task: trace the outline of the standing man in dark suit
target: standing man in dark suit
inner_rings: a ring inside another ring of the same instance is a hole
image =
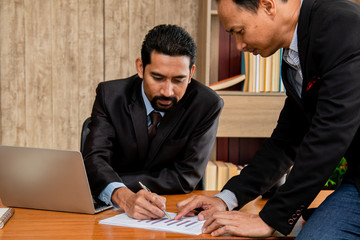
[[[193,209],[201,206],[204,210],[199,215],[199,219],[209,219],[205,222],[203,231],[215,235],[229,234],[255,237],[270,236],[275,230],[288,235],[298,219],[323,187],[343,156],[348,160],[348,170],[342,185],[314,212],[297,239],[359,239],[360,233],[360,56],[360,5],[346,0],[218,0],[219,17],[226,30],[234,35],[239,50],[247,51],[267,57],[280,48],[284,48],[282,70],[282,75],[287,97],[276,127],[271,136],[256,154],[251,162],[239,175],[229,180],[217,197],[205,197],[197,196],[179,203],[178,219]],[[242,207],[248,202],[267,191],[293,165],[292,169],[285,184],[280,187],[258,215],[251,215],[235,211],[224,211]]]
[[[129,216],[139,219],[145,219],[162,217],[166,199],[156,194],[170,194],[189,193],[196,187],[203,175],[215,140],[219,117],[223,104],[222,100],[214,91],[191,78],[195,70],[196,46],[190,35],[183,28],[173,25],[159,25],[149,31],[144,40],[141,51],[141,58],[136,60],[137,75],[124,79],[104,82],[99,84],[91,118],[90,132],[85,142],[84,149],[84,160],[92,193],[106,203],[116,205],[124,210]],[[139,181],[149,188],[153,193],[142,190]],[[148,134],[148,128],[152,129]]]

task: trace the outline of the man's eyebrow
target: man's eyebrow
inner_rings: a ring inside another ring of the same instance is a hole
[[[156,72],[150,72],[152,76],[153,75],[160,77],[164,77],[166,76]],[[178,75],[176,76],[172,77],[174,78],[185,78],[188,76],[186,75]]]
[[[152,76],[153,75],[161,77],[165,77],[165,76],[159,73],[155,72],[150,72]]]
[[[177,76],[172,77],[174,78],[186,78],[188,76],[184,75],[179,75]]]

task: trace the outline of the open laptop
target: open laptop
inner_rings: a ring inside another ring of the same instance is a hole
[[[24,147],[4,146],[0,146],[0,198],[4,206],[49,210],[93,214],[111,208],[100,201],[96,202],[92,197],[83,161],[82,154],[78,151],[48,149]]]

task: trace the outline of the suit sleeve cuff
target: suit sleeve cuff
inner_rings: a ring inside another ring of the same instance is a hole
[[[106,188],[99,194],[98,199],[99,199],[108,205],[111,205],[116,208],[120,208],[116,204],[111,201],[111,197],[115,189],[122,187],[126,187],[123,183],[117,182],[113,182],[109,184],[108,184]]]
[[[223,190],[223,191],[215,195],[215,197],[217,197],[223,200],[227,206],[228,210],[230,211],[237,207],[238,207],[238,202],[235,194],[229,190]]]

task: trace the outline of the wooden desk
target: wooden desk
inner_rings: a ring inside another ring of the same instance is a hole
[[[106,211],[95,215],[91,215],[38,210],[15,208],[15,213],[0,232],[0,238],[5,240],[18,239],[24,240],[29,239],[76,239],[80,240],[89,239],[178,239],[208,239],[212,238],[223,239],[231,239],[235,237],[213,237],[208,234],[204,234],[196,236],[175,233],[147,230],[99,224],[98,221],[115,215],[122,212],[112,209]],[[167,195],[167,210],[171,212],[177,212],[176,203],[194,194],[212,196],[218,192],[213,191],[196,191],[190,194],[178,195]],[[260,211],[266,201],[260,198],[258,198],[245,206],[241,211],[256,213]],[[279,234],[274,234],[276,236],[268,239],[293,239],[301,229],[304,222],[301,218],[296,225],[293,231],[288,237],[284,237]],[[318,206],[331,191],[322,191],[310,207]],[[247,238],[236,238],[239,239],[249,239]]]

